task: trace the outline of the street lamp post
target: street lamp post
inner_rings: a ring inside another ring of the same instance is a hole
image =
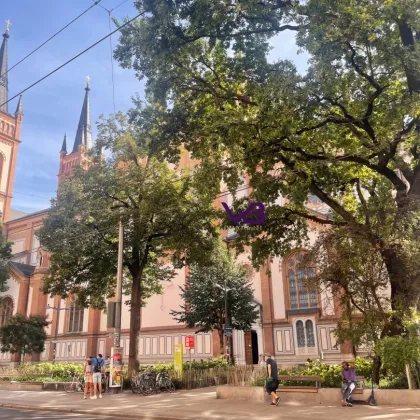
[[[58,336],[59,321],[60,315],[60,311],[63,310],[70,310],[70,308],[60,308],[61,300],[60,298],[58,305],[58,307],[52,307],[49,305],[46,306],[46,310],[50,309],[58,311],[57,312],[56,322],[55,329],[55,336],[53,344],[54,344],[53,351],[53,363],[55,363],[56,357],[57,342]]]
[[[228,306],[228,293],[231,289],[227,287],[227,278],[225,278],[225,282],[224,287],[216,283],[215,286],[224,291],[225,297],[225,328],[224,335],[225,333],[226,352],[227,356],[229,353],[229,362],[234,359],[233,358],[233,349],[232,336],[227,336],[228,332],[226,328],[226,327],[230,327],[229,309]],[[231,330],[229,330],[229,334],[231,334]]]

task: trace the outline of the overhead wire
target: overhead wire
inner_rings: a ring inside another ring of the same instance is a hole
[[[95,0],[94,4],[93,4],[75,18],[57,32],[40,45],[20,60],[5,72],[2,76],[6,75],[20,64],[49,42],[62,32],[71,25],[84,15],[94,7],[99,4],[102,0]]]
[[[37,85],[41,82],[49,77],[76,59],[99,44],[112,35],[131,23],[138,18],[147,12],[141,12],[123,24],[118,27],[113,31],[102,38],[79,53],[46,75],[18,93],[0,105],[0,107],[8,103],[30,89]]]
[[[115,96],[115,89],[114,70],[113,49],[112,40],[112,36],[109,37],[110,49],[111,70],[112,88],[112,92],[113,106],[114,114],[116,113]],[[108,13],[108,23],[110,33],[112,31],[111,18],[112,11],[116,10],[118,8],[127,2],[129,0],[125,0],[120,3],[114,7],[110,9],[108,9],[102,5],[99,6]]]

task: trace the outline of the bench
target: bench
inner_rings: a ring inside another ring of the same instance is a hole
[[[297,381],[300,382],[315,382],[315,386],[307,386],[303,385],[295,386],[284,386],[278,387],[277,392],[294,392],[313,393],[317,393],[319,388],[322,381],[322,377],[315,375],[308,375],[296,376],[280,375],[277,379],[281,382]]]
[[[362,395],[363,393],[364,388],[365,380],[364,376],[356,376],[357,383],[357,387],[354,390],[352,394],[355,395]]]

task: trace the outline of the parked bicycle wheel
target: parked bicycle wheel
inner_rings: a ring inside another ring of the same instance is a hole
[[[66,383],[64,386],[64,390],[68,393],[72,393],[77,391],[77,387],[78,383],[76,382],[69,382],[71,383]]]
[[[107,378],[102,375],[101,381],[102,387],[102,393],[107,392],[108,388],[108,382]]]
[[[84,379],[83,377],[77,384],[77,391],[80,392],[84,392],[84,388],[85,384]]]
[[[140,378],[136,377],[132,379],[131,384],[131,388],[132,392],[136,394],[140,394],[142,392],[140,384],[139,379]]]
[[[155,383],[153,379],[149,378],[150,379],[146,379],[141,382],[141,391],[143,395],[150,395],[154,393],[155,391]]]
[[[175,386],[172,381],[168,378],[167,378],[165,382],[165,387],[168,392],[171,393],[175,392]]]

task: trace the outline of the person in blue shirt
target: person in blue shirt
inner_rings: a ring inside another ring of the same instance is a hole
[[[102,398],[102,373],[104,365],[104,361],[102,357],[102,354],[98,354],[98,357],[95,357],[91,356],[90,359],[92,363],[93,369],[93,384],[94,394],[93,399],[97,399],[97,388],[98,390],[99,398]]]

